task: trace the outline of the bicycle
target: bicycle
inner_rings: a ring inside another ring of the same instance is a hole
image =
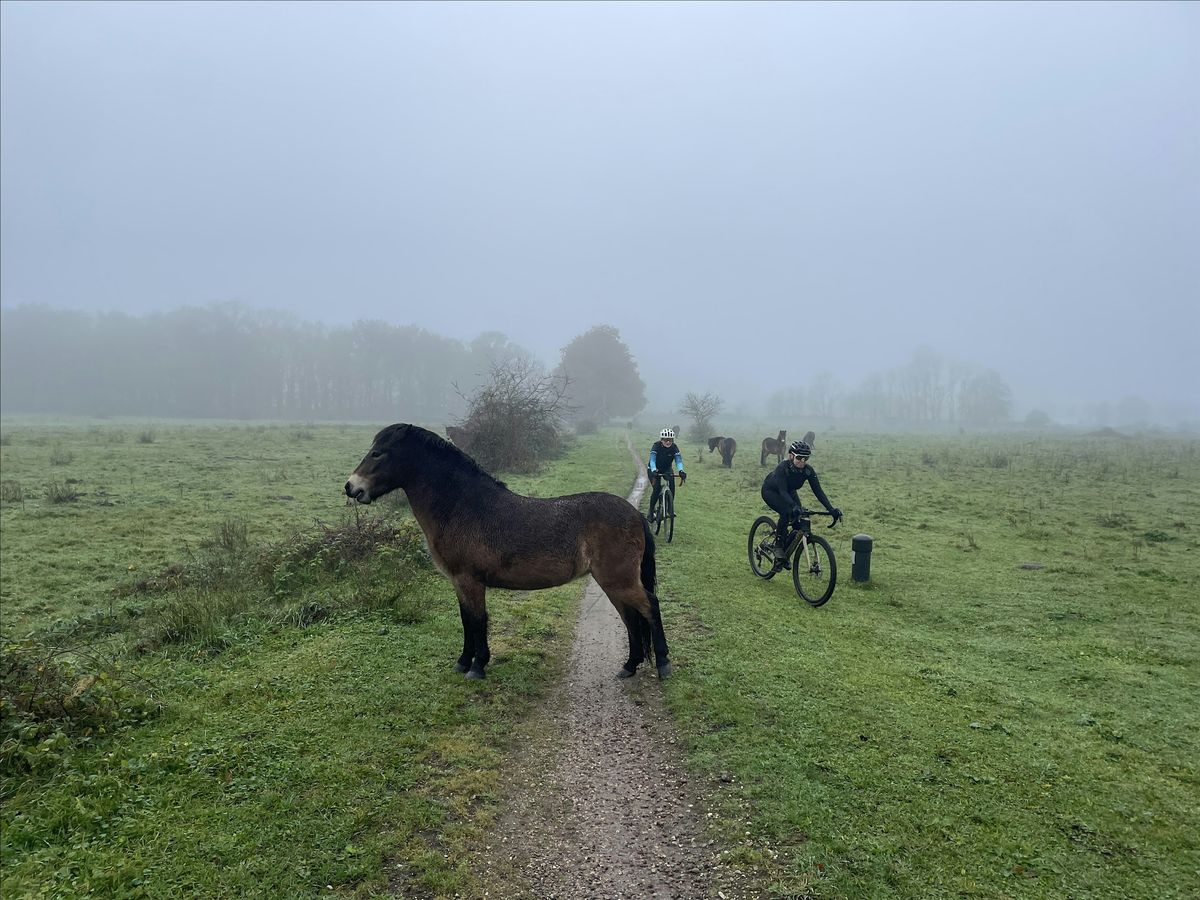
[[[750,567],[756,576],[768,580],[786,568],[791,568],[795,590],[812,607],[818,607],[830,600],[836,584],[836,558],[828,541],[821,536],[811,534],[811,524],[809,520],[812,515],[826,515],[835,518],[830,527],[835,527],[838,520],[833,513],[802,509],[797,518],[789,524],[785,542],[786,551],[782,559],[777,559],[774,552],[777,520],[769,516],[761,516],[754,521],[749,534],[748,551]]]
[[[660,493],[659,499],[648,512],[649,519],[654,528],[655,535],[659,534],[662,527],[666,524],[666,542],[672,542],[675,519],[674,500],[675,487],[674,482],[677,477],[676,473],[658,472],[659,476],[670,479],[669,484],[664,486]]]

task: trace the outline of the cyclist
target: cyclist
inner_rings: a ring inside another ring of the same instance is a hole
[[[778,464],[765,478],[761,490],[762,499],[779,515],[774,552],[777,561],[783,561],[786,551],[785,541],[789,523],[798,519],[801,506],[796,491],[807,482],[816,497],[832,515],[835,523],[842,517],[841,510],[833,506],[822,489],[816,473],[807,463],[812,451],[810,445],[804,441],[793,441],[788,447],[788,459]]]
[[[680,483],[687,481],[682,454],[675,442],[675,432],[667,427],[661,431],[659,439],[650,449],[647,468],[649,478],[653,488],[649,506],[650,522],[654,520],[655,505],[662,492],[662,473],[670,473],[673,462],[678,472]],[[671,482],[668,489],[674,494],[674,486]]]

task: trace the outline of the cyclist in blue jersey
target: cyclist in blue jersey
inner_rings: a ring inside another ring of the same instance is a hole
[[[649,506],[651,521],[653,520],[655,505],[662,491],[662,474],[671,472],[672,462],[675,466],[681,483],[685,482],[686,476],[682,454],[675,442],[675,432],[670,429],[662,429],[659,440],[652,445],[649,455],[647,468],[652,487],[652,493]],[[668,479],[670,492],[674,493],[674,484]]]

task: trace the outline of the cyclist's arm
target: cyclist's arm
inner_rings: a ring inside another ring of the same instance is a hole
[[[649,455],[649,459],[648,468],[652,474],[657,474],[656,459],[656,451],[652,448]]]
[[[684,472],[684,465],[683,458],[678,446],[675,447],[674,462],[678,472]]]
[[[818,501],[821,502],[827,511],[832,512],[833,508],[833,504],[829,500],[822,489],[818,477],[814,471],[809,477],[808,481],[811,488]]]

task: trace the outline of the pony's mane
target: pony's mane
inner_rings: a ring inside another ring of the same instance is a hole
[[[375,441],[391,437],[397,431],[404,429],[404,439],[417,442],[436,458],[457,469],[466,470],[472,474],[480,476],[497,486],[507,489],[507,485],[482,468],[473,458],[437,434],[419,426],[403,423],[386,427],[376,435]]]

